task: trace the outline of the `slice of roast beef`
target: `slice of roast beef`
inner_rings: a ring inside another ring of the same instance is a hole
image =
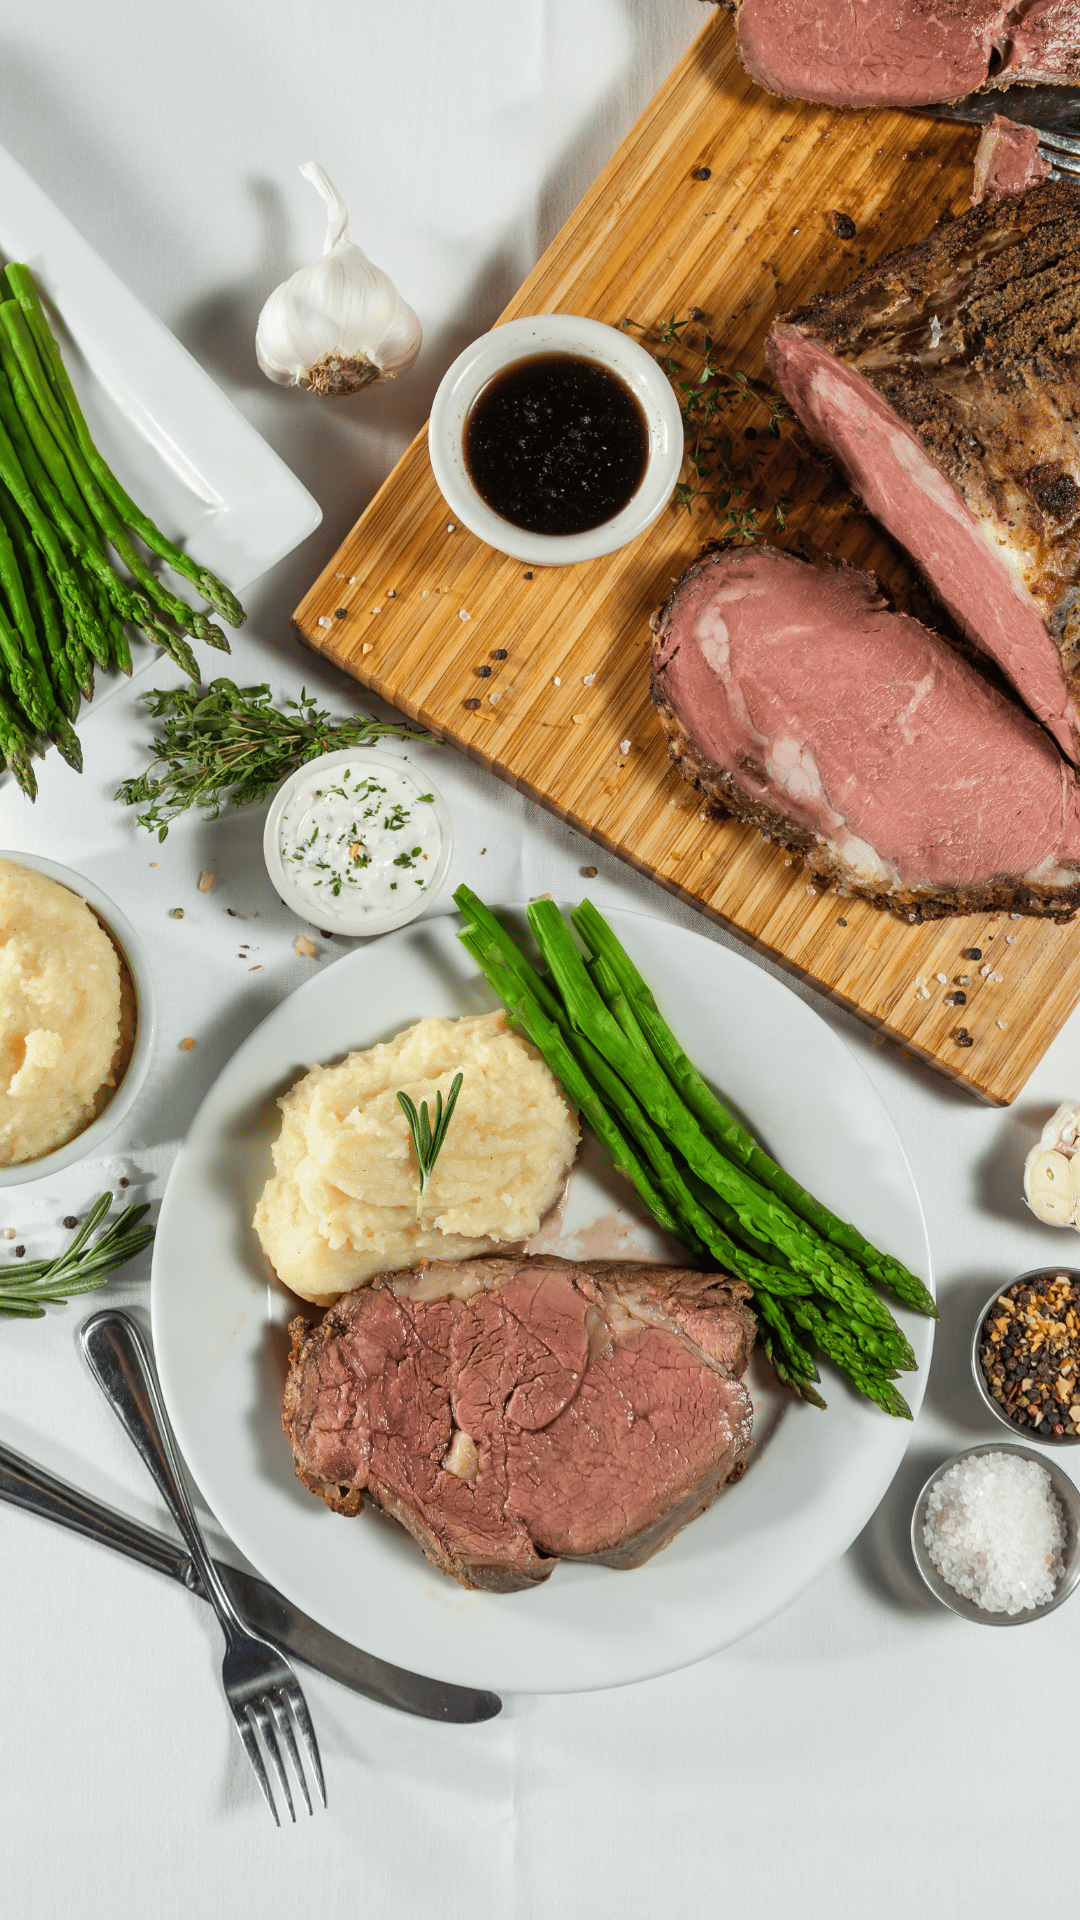
[[[818,567],[776,548],[708,549],[684,574],[654,620],[652,695],[679,769],[711,802],[804,854],[821,879],[919,919],[998,906],[1063,919],[1080,906],[1080,793],[1074,776],[1044,731],[941,639],[913,618],[887,611],[872,577],[846,567]]]
[[[1017,0],[1010,7],[991,0],[836,0],[736,0],[738,52],[743,65],[756,82],[774,94],[842,107],[913,106],[954,100],[985,88],[1021,83],[1063,84],[1080,82],[1080,13],[1075,0]]]
[[[467,1587],[510,1592],[545,1580],[560,1557],[624,1568],[638,1567],[715,1499],[725,1483],[741,1472],[751,1442],[752,1408],[742,1380],[756,1333],[746,1287],[728,1276],[622,1263],[577,1265],[549,1257],[430,1263],[344,1296],[315,1328],[297,1318],[283,1416],[300,1479],[338,1513],[357,1514],[367,1498],[407,1527],[432,1562]]]
[[[926,242],[887,257],[838,295],[822,297],[776,321],[767,341],[767,358],[774,376],[807,431],[831,450],[872,513],[908,551],[967,638],[989,655],[1070,759],[1080,758],[1080,191],[1070,185],[1048,181],[969,212],[934,231]]]
[[[1001,115],[995,115],[982,132],[974,160],[972,205],[997,201],[1010,194],[1019,193],[1049,176],[1051,166],[1040,155],[1037,128],[1016,123]]]

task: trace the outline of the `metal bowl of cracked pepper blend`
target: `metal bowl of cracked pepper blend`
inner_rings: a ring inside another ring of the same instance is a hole
[[[1023,1274],[1009,1286],[994,1293],[979,1314],[972,1343],[972,1372],[983,1402],[1002,1424],[1039,1444],[1054,1446],[1075,1444],[1080,1438],[1080,1272],[1055,1265]]]

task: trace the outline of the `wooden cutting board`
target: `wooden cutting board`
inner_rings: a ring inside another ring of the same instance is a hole
[[[703,818],[700,800],[672,769],[648,693],[649,617],[700,544],[725,530],[706,501],[673,506],[630,549],[571,569],[526,569],[455,526],[430,474],[425,431],[420,433],[293,616],[300,636],[368,687],[955,1080],[992,1103],[1011,1102],[1080,997],[1080,928],[992,913],[919,924],[815,887],[800,862],[743,825]],[[750,377],[750,396],[727,413],[732,465],[761,460],[754,480],[728,506],[752,509],[781,544],[816,546],[875,571],[902,606],[927,617],[928,603],[909,566],[788,423],[771,439],[762,342],[776,311],[848,282],[864,264],[925,234],[936,217],[960,214],[969,197],[975,130],[889,112],[843,113],[770,98],[742,74],[727,14],[709,22],[501,317],[564,310],[635,328],[659,352],[654,330],[668,316],[706,315],[717,361]],[[680,365],[699,368],[705,324],[694,319],[680,337]],[[775,502],[786,502],[784,530],[775,523]]]

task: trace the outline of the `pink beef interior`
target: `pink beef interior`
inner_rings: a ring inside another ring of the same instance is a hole
[[[1049,164],[1041,158],[1038,148],[1038,133],[1035,128],[1017,123],[996,114],[991,123],[983,130],[975,156],[972,201],[975,205],[999,200],[1010,194],[1021,192],[1050,174]]]
[[[991,0],[972,0],[971,5],[938,0],[745,0],[738,11],[738,50],[745,68],[758,83],[774,93],[839,106],[914,105],[957,98],[984,85],[1005,11]]]
[[[595,1303],[565,1268],[528,1267],[516,1272],[508,1261],[509,1281],[467,1300],[402,1298],[388,1286],[363,1290],[335,1309],[337,1332],[306,1365],[291,1423],[293,1446],[307,1483],[373,1494],[426,1542],[433,1541],[458,1568],[500,1566],[514,1576],[513,1585],[544,1577],[554,1556],[602,1554],[654,1526],[683,1503],[690,1518],[708,1499],[695,1497],[710,1477],[722,1479],[749,1443],[750,1403],[742,1383],[709,1366],[677,1332],[644,1324],[608,1329]],[[455,1431],[470,1436],[479,1452],[475,1478],[461,1479],[445,1465]],[[746,1327],[742,1327],[740,1367],[746,1365]]]
[[[793,326],[778,323],[772,330],[766,347],[770,369],[808,433],[834,450],[851,482],[873,514],[916,561],[963,632],[996,661],[1017,692],[1070,758],[1075,754],[1073,730],[1080,724],[1063,676],[1060,657],[1035,604],[990,535],[911,432],[863,376]]]
[[[786,552],[762,548],[722,554],[685,578],[659,631],[658,689],[705,760],[728,773],[747,795],[830,841],[853,870],[918,886],[957,888],[1014,874],[1056,879],[1080,866],[1080,815],[1075,784],[1048,737],[920,622],[885,610],[871,578],[848,569],[818,569]]]
[[[996,77],[998,82],[1073,83],[1080,81],[1080,7],[1075,0],[1027,0],[1008,9],[1008,37],[1004,45],[1003,67]]]
[[[1080,7],[1075,0],[1020,0],[1008,7],[991,0],[738,0],[738,51],[745,68],[762,87],[781,95],[846,107],[907,106],[953,100],[991,84],[1080,82]]]

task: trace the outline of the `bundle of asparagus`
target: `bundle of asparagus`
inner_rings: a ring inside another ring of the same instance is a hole
[[[8,297],[0,301],[0,750],[22,788],[33,799],[37,785],[29,758],[38,736],[49,735],[71,766],[81,770],[81,747],[72,726],[82,699],[93,695],[95,665],[132,671],[126,624],[140,629],[197,681],[198,667],[185,635],[193,635],[228,653],[230,646],[222,630],[172,592],[147,563],[137,541],[167,562],[231,625],[241,625],[245,612],[227,587],[166,538],[130,498],[96,448],[27,267],[12,263],[3,277]],[[126,572],[117,572],[107,553],[109,546]]]
[[[857,1388],[890,1415],[912,1417],[894,1380],[917,1365],[909,1342],[875,1289],[879,1287],[913,1310],[936,1317],[933,1298],[920,1280],[805,1191],[729,1113],[683,1051],[633,962],[597,909],[585,900],[570,917],[589,954],[583,956],[553,901],[537,901],[528,908],[529,923],[552,980],[542,978],[480,899],[463,885],[453,896],[467,923],[459,935],[518,1024],[538,1049],[656,1220],[687,1247],[706,1254],[752,1287],[766,1349],[780,1379],[818,1407],[816,1348],[851,1378]]]

